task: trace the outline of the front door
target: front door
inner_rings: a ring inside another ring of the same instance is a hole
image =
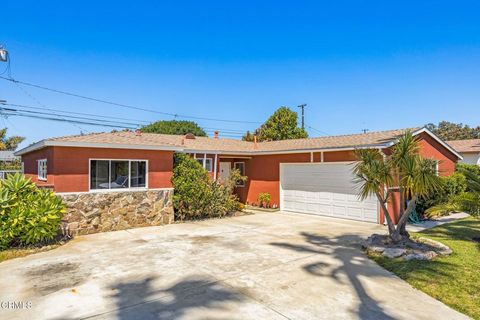
[[[229,178],[230,174],[231,166],[231,162],[220,162],[220,181],[225,181]]]

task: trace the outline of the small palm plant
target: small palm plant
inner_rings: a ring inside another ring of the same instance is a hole
[[[410,132],[406,132],[392,149],[391,155],[386,155],[375,149],[360,149],[356,151],[359,162],[354,165],[355,182],[359,185],[359,197],[363,200],[372,195],[376,196],[381,204],[388,227],[389,235],[393,242],[399,242],[410,236],[405,229],[409,214],[414,210],[417,200],[438,190],[441,186],[441,180],[438,176],[435,161],[421,157],[419,153],[419,140]],[[388,208],[388,204],[393,192],[399,192],[400,198],[399,219],[396,227],[393,221]],[[405,199],[409,199],[408,205],[405,205]]]

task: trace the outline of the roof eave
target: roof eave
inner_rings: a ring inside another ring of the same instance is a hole
[[[146,145],[121,144],[113,143],[103,143],[81,142],[63,141],[43,140],[38,142],[20,150],[14,153],[15,155],[20,156],[27,153],[42,149],[43,148],[52,146],[65,147],[72,147],[95,148],[102,148],[125,149],[150,150],[167,151],[183,151],[183,148],[172,146]]]
[[[425,127],[423,127],[412,132],[413,135],[416,136],[422,133],[426,133],[439,143],[445,148],[453,154],[460,160],[463,160],[463,156],[462,156],[453,148],[440,138],[431,131]],[[389,148],[397,143],[399,139],[394,139],[389,144]]]

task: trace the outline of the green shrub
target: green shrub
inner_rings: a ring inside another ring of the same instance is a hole
[[[447,215],[453,212],[458,212],[463,211],[475,216],[480,216],[480,167],[475,165],[461,164],[457,164],[457,172],[451,177],[458,176],[464,177],[463,179],[455,178],[458,183],[456,186],[450,185],[445,186],[445,194],[440,202],[435,203],[430,207],[426,209],[425,214],[429,217],[436,216]]]
[[[238,209],[238,201],[237,196],[232,193],[238,180],[243,180],[246,178],[241,176],[238,170],[232,170],[230,177],[223,185],[214,181],[197,161],[185,154],[175,154],[172,182],[174,189],[173,201],[175,212],[175,218],[179,220],[207,218],[212,217],[221,217]]]
[[[258,195],[258,200],[261,208],[262,207],[267,208],[270,206],[271,200],[271,195],[267,192],[263,192]]]
[[[37,188],[35,184],[21,174],[8,175],[9,176],[0,183],[0,249],[4,249],[13,245],[18,245],[35,244],[53,239],[58,233],[60,222],[65,209],[64,205],[60,199],[50,190]]]
[[[422,198],[418,200],[416,208],[418,213],[426,213],[429,208],[433,207],[446,202],[452,197],[460,194],[466,191],[467,187],[467,182],[466,178],[461,172],[456,172],[449,176],[441,178],[442,183],[442,187],[434,193]]]

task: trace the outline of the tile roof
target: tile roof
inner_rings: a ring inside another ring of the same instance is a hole
[[[231,139],[202,137],[195,137],[195,139],[188,139],[182,135],[173,135],[144,133],[138,134],[134,132],[123,132],[97,133],[85,135],[69,136],[47,139],[48,142],[107,144],[134,145],[139,146],[175,147],[191,151],[220,151],[224,153],[229,152],[272,152],[319,149],[351,148],[365,146],[375,146],[384,145],[395,140],[408,130],[414,131],[420,128],[408,128],[403,129],[384,131],[371,132],[360,134],[343,135],[301,139],[295,139],[278,141],[262,142],[257,143],[257,146],[252,142]]]
[[[447,141],[446,143],[452,147],[458,152],[463,152],[467,153],[472,152],[480,152],[480,139],[467,139],[465,140],[455,140]]]

